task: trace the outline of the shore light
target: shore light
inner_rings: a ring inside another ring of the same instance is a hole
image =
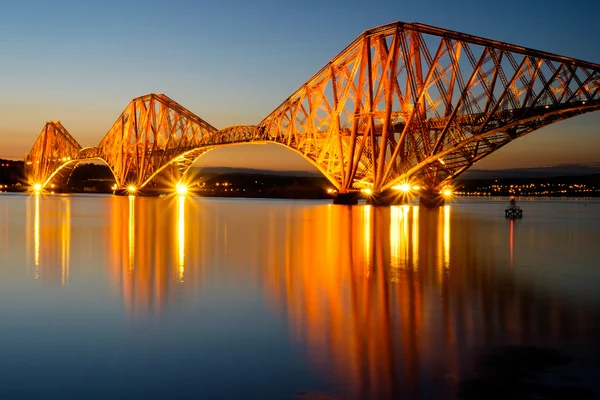
[[[134,193],[136,192],[136,187],[132,185],[129,185],[127,189],[129,191],[127,192]]]
[[[446,188],[442,191],[442,195],[446,198],[450,198],[451,197],[453,193],[451,189],[450,188]]]
[[[363,188],[365,189],[361,189],[361,192],[367,195],[371,195],[372,194],[372,190],[368,188]]]
[[[396,187],[395,188],[400,191],[406,193],[410,192],[411,188],[411,187],[407,182]]]
[[[35,183],[33,186],[33,190],[36,192],[40,192],[42,188],[42,185],[39,183]]]
[[[179,195],[183,195],[187,194],[188,190],[187,186],[183,184],[179,183],[178,182],[176,189],[176,190]]]

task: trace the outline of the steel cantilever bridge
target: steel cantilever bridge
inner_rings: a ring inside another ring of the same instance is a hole
[[[512,141],[547,125],[600,108],[600,65],[422,24],[396,22],[365,31],[256,126],[234,126],[219,130],[163,94],[152,94],[133,99],[97,147],[83,149],[58,121],[48,122],[25,160],[30,179],[43,185],[64,185],[78,162],[90,159],[103,159],[113,171],[118,188],[134,187],[140,189],[150,186],[163,170],[177,171],[181,177],[199,156],[217,147],[245,143],[276,143],[297,152],[319,169],[339,191],[338,203],[354,203],[360,189],[372,193],[375,204],[392,202],[397,187],[419,187],[422,204],[437,205],[439,192],[474,163]]]

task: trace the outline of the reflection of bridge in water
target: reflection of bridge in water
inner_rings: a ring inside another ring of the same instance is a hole
[[[198,157],[214,148],[244,143],[275,143],[297,152],[319,169],[339,191],[336,203],[354,204],[361,189],[371,192],[373,204],[389,204],[395,201],[394,187],[419,187],[422,203],[431,206],[440,205],[439,192],[473,164],[512,141],[549,124],[596,110],[600,107],[600,65],[424,25],[398,22],[365,31],[256,126],[235,126],[219,130],[164,95],[152,94],[133,99],[97,147],[83,149],[58,121],[48,122],[25,160],[31,184],[64,186],[78,162],[99,158],[111,167],[119,190],[150,188],[162,179],[179,181]]]
[[[318,373],[340,383],[349,398],[411,398],[415,397],[448,398],[447,392],[423,396],[429,390],[442,390],[464,377],[462,368],[472,362],[479,349],[510,343],[533,343],[554,348],[567,341],[595,342],[599,328],[595,312],[569,295],[548,295],[544,285],[524,272],[512,269],[514,222],[499,221],[504,240],[489,235],[490,222],[460,213],[451,205],[433,211],[408,206],[347,208],[317,205],[300,209],[281,204],[251,203],[252,211],[240,213],[236,202],[201,203],[185,198],[102,198],[102,215],[110,219],[99,243],[110,284],[133,319],[155,319],[215,288],[260,287],[267,307],[287,324],[293,339],[304,345],[302,353]],[[69,266],[71,249],[81,247],[89,240],[75,224],[70,211],[77,208],[75,198],[30,197],[28,242],[37,278],[50,284],[74,282],[83,274],[84,263]],[[434,388],[423,387],[423,382],[447,382]],[[242,226],[252,226],[256,234],[250,236]],[[494,246],[477,239],[484,237],[494,241]],[[594,242],[582,231],[577,236]]]

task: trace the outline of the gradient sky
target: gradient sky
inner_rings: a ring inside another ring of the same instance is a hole
[[[600,4],[597,0],[581,0],[570,6],[568,2],[552,0],[510,0],[501,2],[432,0],[424,2],[392,0],[298,1],[165,1],[20,0],[0,2],[0,158],[22,159],[29,151],[46,121],[58,118],[82,146],[94,146],[99,142],[132,98],[149,93],[164,93],[218,128],[239,124],[256,124],[364,30],[397,20],[424,23],[600,63],[600,48],[597,29]],[[511,168],[600,161],[600,116],[600,112],[567,120],[543,129],[508,145],[477,164],[477,168]],[[249,146],[216,150],[201,158],[200,164],[278,169],[312,169],[300,156],[273,145]]]

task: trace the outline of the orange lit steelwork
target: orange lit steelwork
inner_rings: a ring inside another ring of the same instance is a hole
[[[374,193],[388,189],[404,181],[414,181],[431,190],[439,190],[477,161],[511,141],[543,126],[599,108],[600,65],[585,62],[425,25],[397,22],[366,31],[300,88],[257,127],[268,134],[268,138],[296,149],[319,165],[324,173],[335,181],[341,193],[363,186],[371,188]]]
[[[169,167],[172,174],[183,175],[196,158],[215,147],[248,142],[280,144],[302,155],[320,170],[342,194],[368,189],[375,195],[412,181],[426,193],[438,193],[474,163],[510,142],[544,126],[600,108],[600,65],[421,24],[396,22],[365,31],[256,126],[239,126],[218,130],[163,94],[152,94],[134,99],[120,116],[98,147],[81,149],[58,122],[48,124],[26,159],[33,181],[47,183],[56,171],[81,159],[102,158],[111,168],[120,189],[134,183],[138,189],[145,187],[163,170]]]
[[[25,169],[26,175],[34,187],[34,191],[39,191],[54,178],[55,184],[65,184],[68,180],[72,171],[76,165],[81,147],[59,121],[49,121],[44,127],[30,152],[25,158]]]

